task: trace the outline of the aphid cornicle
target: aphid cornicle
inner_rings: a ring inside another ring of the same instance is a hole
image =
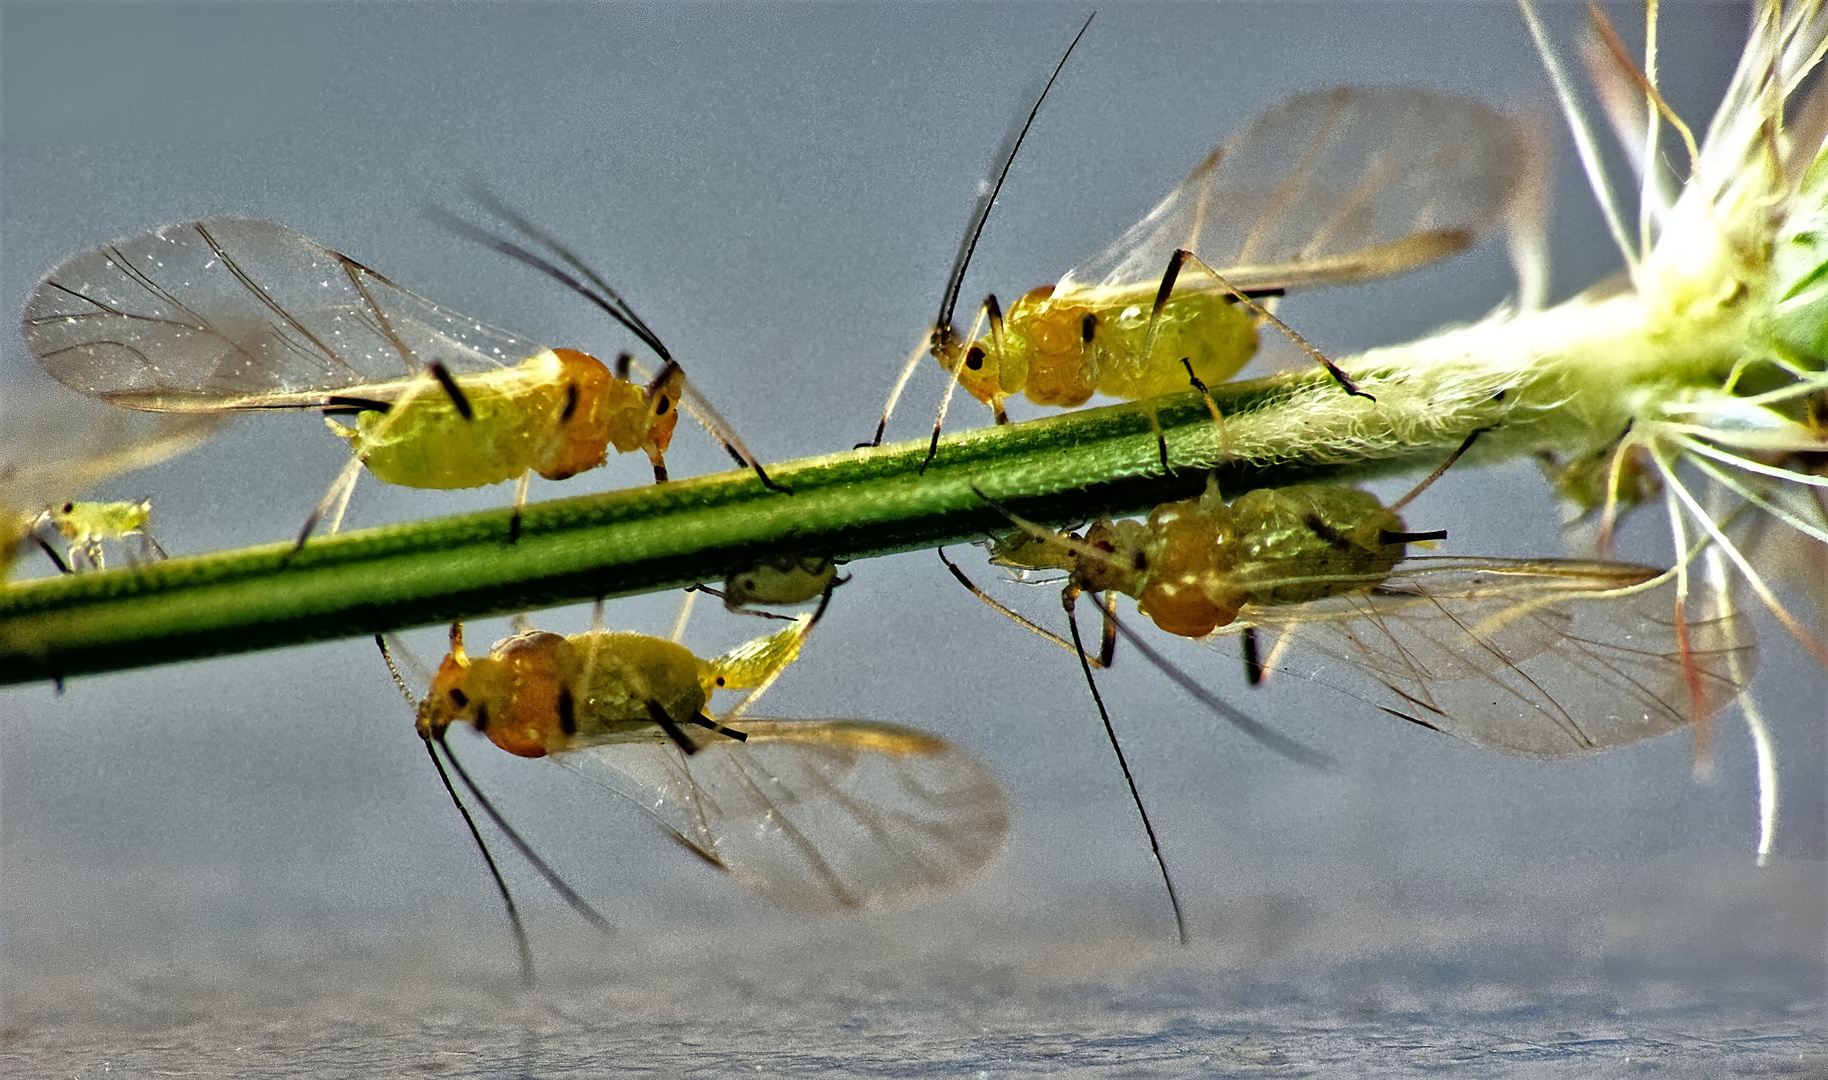
[[[679,366],[669,361],[646,387],[622,378],[594,357],[573,349],[548,349],[426,301],[359,263],[282,226],[259,220],[221,218],[190,222],[123,239],[74,256],[48,273],[29,299],[21,330],[39,364],[66,386],[117,405],[158,412],[213,413],[292,409],[357,415],[353,427],[329,421],[373,474],[386,482],[421,488],[465,488],[536,474],[560,480],[604,464],[609,449],[645,452],[659,481],[681,404],[691,395]],[[629,311],[608,306],[646,341],[653,335]],[[743,457],[732,434],[713,430],[735,456]],[[332,492],[346,502],[353,471]]]

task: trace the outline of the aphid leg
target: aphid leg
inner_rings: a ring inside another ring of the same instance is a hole
[[[447,740],[440,738],[436,740],[446,759],[477,803],[526,860],[571,907],[598,930],[606,934],[615,934],[614,925],[579,895],[530,845],[506,820],[483,793],[460,763]]]
[[[682,641],[685,629],[696,602],[697,592],[704,588],[700,586],[685,591],[680,607],[668,639],[676,644]],[[593,621],[593,629],[598,629],[598,624]],[[598,610],[600,615],[600,605]]]
[[[1239,635],[1240,653],[1247,683],[1252,686],[1259,686],[1264,682],[1267,673],[1260,655],[1257,627],[1248,627]]]
[[[869,441],[855,444],[854,449],[861,449],[881,445],[890,417],[906,387],[923,359],[928,355],[930,348],[929,343],[922,343],[913,350],[894,383],[879,419],[872,437]]]
[[[474,410],[467,396],[447,367],[442,361],[433,361],[427,364],[427,369],[436,380],[449,398],[461,417],[467,421],[474,419]]]
[[[1004,316],[995,294],[988,294],[985,299],[983,309],[988,322],[993,348],[996,354],[997,369],[999,373],[1005,370],[1005,359]],[[991,406],[995,421],[999,426],[1011,423],[1003,403],[1005,399],[999,396],[992,401]]]
[[[785,621],[794,621],[797,616],[762,610],[730,602],[729,596],[724,590],[704,584],[699,584],[690,587],[685,591],[689,594],[705,593],[723,601],[728,612]],[[848,577],[842,580],[849,581]]]
[[[1097,666],[1108,669],[1113,663],[1116,644],[1115,622],[1118,593],[1113,590],[1106,590],[1101,597],[1101,607],[1104,618]]]
[[[31,538],[61,574],[68,574],[73,573],[73,569],[49,542],[33,531]]]
[[[789,495],[792,490],[772,480],[759,460],[742,441],[728,421],[681,375],[678,382],[678,397],[680,403],[713,437],[738,466],[753,470],[765,489]]]
[[[1211,277],[1238,302],[1259,318],[1270,323],[1325,370],[1349,395],[1376,401],[1375,397],[1361,389],[1356,382],[1323,353],[1248,293],[1233,286],[1220,274],[1191,253],[1181,249],[1176,253],[1184,263],[1190,263]]]
[[[1218,428],[1222,438],[1226,427],[1224,417],[1212,396],[1208,387],[1197,375],[1189,357],[1182,357],[1181,362],[1188,375],[1189,383],[1202,397],[1217,428]]]
[[[508,531],[507,543],[516,544],[520,536],[522,525],[522,512],[528,500],[531,480],[534,474],[532,468],[524,471],[517,481]]]
[[[1078,658],[1085,681],[1097,708],[1103,726],[1142,822],[1172,907],[1179,943],[1185,946],[1189,939],[1182,908],[1162,853],[1157,835],[1141,798],[1140,793],[1093,675],[1090,659],[1084,649],[1075,615],[1075,603],[1079,590],[1070,586],[1062,593],[1062,604],[1066,613],[1075,653]]]
[[[364,464],[361,456],[352,456],[307,519],[298,535],[293,552],[301,550],[320,522],[334,509],[334,517],[329,532],[334,534],[340,526],[345,511]]]
[[[990,306],[995,304],[992,296],[987,306],[980,308],[969,337],[961,339],[948,326],[934,331],[934,352],[948,372],[948,378],[931,435],[927,454],[918,470],[922,476],[936,455],[937,445],[953,395],[960,385],[960,370],[964,368],[975,370],[980,369],[986,354],[976,342]],[[992,408],[994,413],[1004,414],[999,400]]]
[[[168,559],[169,555],[156,540],[150,531],[145,528],[131,530],[135,537],[142,547],[142,556],[148,561],[160,561]]]
[[[1034,633],[1069,651],[1074,649],[1072,642],[1043,627],[1004,605],[977,586],[962,570],[948,559],[941,547],[937,553],[954,578],[971,593],[994,610]],[[1109,656],[1101,649],[1100,656],[1091,660],[1094,667],[1103,668],[1110,666]]]
[[[1171,256],[1160,282],[1145,332],[1141,355],[1142,363],[1148,364],[1152,357],[1162,315],[1183,266],[1192,253],[1184,249],[1177,249]]]

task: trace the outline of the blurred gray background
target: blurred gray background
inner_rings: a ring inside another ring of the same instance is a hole
[[[1784,819],[1776,865],[1754,871],[1755,808],[1748,744],[1736,713],[1718,718],[1712,779],[1696,781],[1685,736],[1559,764],[1505,759],[1388,719],[1361,702],[1291,678],[1251,693],[1230,654],[1170,640],[1166,651],[1255,715],[1334,758],[1330,771],[1290,765],[1205,713],[1132,652],[1103,683],[1187,906],[1195,946],[1180,951],[1142,833],[1071,657],[999,618],[953,584],[931,553],[865,562],[763,713],[884,719],[942,732],[985,758],[1008,785],[1018,818],[1003,859],[966,888],[902,912],[814,921],[773,911],[667,841],[640,812],[544,763],[509,760],[478,743],[467,758],[525,833],[624,930],[599,939],[503,849],[550,989],[519,999],[498,902],[368,639],[0,691],[0,948],[7,1014],[0,1049],[21,1073],[411,1069],[519,1073],[567,1062],[897,1075],[1115,1069],[1236,1071],[1471,1063],[1493,1075],[1593,1075],[1635,1052],[1670,1061],[1818,1061],[1823,881],[1823,676],[1783,634],[1765,626],[1758,691],[1783,757]],[[534,339],[609,355],[633,343],[568,292],[431,224],[426,202],[462,208],[470,181],[487,184],[601,268],[669,344],[698,385],[767,461],[845,448],[868,435],[897,366],[926,332],[966,215],[995,147],[1077,29],[1085,8],[1026,4],[853,6],[9,4],[0,9],[0,292],[12,312],[57,260],[108,239],[206,215],[278,220],[445,304]],[[1103,11],[1045,107],[980,246],[964,295],[1015,295],[1096,254],[1252,114],[1297,91],[1339,84],[1408,83],[1459,91],[1557,124],[1537,59],[1508,4],[1122,6]],[[102,497],[155,497],[157,536],[174,555],[290,537],[344,460],[344,446],[310,415],[248,418],[199,452],[108,484]],[[1483,314],[1512,288],[1501,244],[1386,283],[1289,298],[1283,316],[1334,355]],[[1559,514],[1533,468],[1450,474],[1407,513],[1414,528],[1449,527],[1455,554],[1557,555]],[[1746,11],[1732,4],[1667,9],[1663,64],[1671,103],[1698,126],[1706,120],[1739,52]],[[1565,148],[1553,208],[1556,297],[1619,266]],[[363,480],[352,528],[504,504],[511,491],[413,492]],[[765,628],[702,607],[687,642],[708,653]],[[676,596],[613,602],[610,624],[664,634]],[[535,498],[644,483],[646,464],[627,457]],[[675,475],[725,467],[700,431],[680,429]],[[926,372],[890,437],[920,437],[940,381]],[[41,377],[10,330],[4,385]],[[1627,539],[1628,554],[1668,559],[1648,518]],[[998,592],[1051,619],[1056,589]],[[539,626],[575,632],[587,610],[535,613]],[[1569,43],[1582,10],[1558,4],[1547,15]],[[428,664],[444,649],[436,628],[408,635]],[[480,644],[508,632],[500,620],[470,631]]]

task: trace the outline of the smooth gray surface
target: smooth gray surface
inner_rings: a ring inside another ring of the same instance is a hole
[[[1008,783],[1018,821],[1003,859],[970,887],[903,913],[812,921],[773,912],[559,769],[474,748],[468,757],[513,818],[625,931],[599,940],[510,856],[546,985],[521,999],[496,901],[367,640],[0,692],[0,894],[6,1013],[0,1068],[10,1075],[553,1074],[646,1068],[659,1074],[1006,1075],[1823,1075],[1823,677],[1768,627],[1758,689],[1785,758],[1784,859],[1755,873],[1750,755],[1736,715],[1719,719],[1713,779],[1696,783],[1682,736],[1562,764],[1502,759],[1382,717],[1363,704],[1293,680],[1247,695],[1232,657],[1174,641],[1173,655],[1262,718],[1335,758],[1325,773],[1282,762],[1199,710],[1132,653],[1104,684],[1187,901],[1196,946],[1179,952],[1145,843],[1071,658],[982,609],[926,554],[864,563],[766,713],[879,718],[934,729],[975,749]],[[207,214],[267,216],[352,255],[413,290],[525,335],[611,354],[628,342],[583,304],[521,268],[440,232],[419,211],[483,181],[565,238],[616,282],[762,456],[775,460],[847,446],[868,434],[895,368],[931,321],[954,244],[992,150],[1084,16],[1058,7],[189,6],[7,5],[0,12],[4,114],[1,293],[14,307],[57,259],[112,237]],[[1035,129],[985,238],[965,295],[1020,293],[1089,257],[1150,207],[1222,136],[1288,93],[1340,83],[1406,82],[1454,89],[1552,119],[1544,79],[1510,6],[1447,5],[1124,7],[1102,12]],[[306,416],[251,418],[199,453],[111,484],[103,495],[156,497],[158,535],[174,554],[290,536],[343,460],[341,443]],[[1289,300],[1283,315],[1331,352],[1390,341],[1483,312],[1510,288],[1502,252],[1489,245],[1446,266],[1386,283]],[[1525,468],[1451,475],[1408,512],[1415,528],[1450,527],[1459,554],[1555,555],[1560,543],[1546,485]],[[1676,108],[1704,121],[1739,49],[1741,8],[1667,10],[1664,64]],[[1554,220],[1557,296],[1609,274],[1618,263],[1564,152]],[[509,491],[411,492],[366,481],[351,514],[362,525],[503,504]],[[713,651],[761,627],[703,609],[688,642]],[[645,465],[627,458],[536,496],[643,482]],[[664,633],[675,599],[613,604],[614,625]],[[724,467],[700,432],[680,431],[677,474]],[[927,375],[894,432],[920,435],[938,380]],[[7,380],[35,374],[16,338],[3,353]],[[1647,519],[1633,539],[1642,558],[1666,558]],[[587,612],[539,613],[542,627],[582,629]],[[1046,619],[1054,590],[1015,595]],[[1549,13],[1565,36],[1581,16],[1572,5]],[[429,663],[442,633],[412,636]]]

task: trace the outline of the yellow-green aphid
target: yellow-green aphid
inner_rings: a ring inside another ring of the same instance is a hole
[[[1414,89],[1337,89],[1298,96],[1264,113],[1211,154],[1152,212],[1098,256],[1062,276],[1057,284],[1031,290],[1000,315],[993,298],[985,303],[990,332],[972,342],[957,334],[951,321],[964,259],[961,253],[933,339],[933,353],[964,388],[1002,415],[1002,400],[1018,393],[1041,405],[1075,407],[1097,392],[1132,401],[1187,389],[1187,365],[1204,384],[1227,381],[1256,353],[1263,310],[1241,296],[1276,296],[1288,289],[1349,282],[1401,273],[1462,250],[1500,219],[1526,216],[1529,189],[1539,171],[1531,139],[1519,123],[1476,101]],[[988,206],[982,205],[965,241],[970,246]]]
[[[1086,530],[1083,539],[1031,531],[996,542],[992,560],[1006,566],[1067,570],[1070,587],[1092,592],[1115,592],[1131,596],[1162,630],[1182,636],[1201,638],[1232,621],[1244,605],[1296,604],[1366,587],[1380,581],[1402,560],[1409,538],[1401,518],[1368,493],[1346,486],[1308,485],[1250,491],[1227,505],[1214,480],[1201,497],[1159,505],[1145,521],[1101,519]]]
[[[460,626],[452,626],[451,647],[418,711],[420,732],[435,739],[453,721],[468,721],[501,748],[519,756],[537,757],[616,742],[655,742],[675,738],[678,728],[701,725],[712,692],[719,688],[741,689],[758,685],[796,658],[810,618],[705,661],[680,644],[645,634],[599,630],[568,636],[535,629],[498,642],[487,656],[470,658],[464,650]]]
[[[548,349],[514,366],[467,376],[460,383],[465,402],[462,409],[452,397],[429,387],[388,411],[361,411],[353,428],[327,418],[327,422],[379,480],[404,486],[437,489],[467,488],[497,483],[533,472],[557,481],[603,464],[610,445],[622,453],[646,448],[659,476],[678,414],[672,407],[682,388],[659,395],[660,409],[650,407],[651,394],[629,381],[617,379],[595,358],[571,349]]]
[[[95,569],[105,569],[103,542],[119,542],[129,553],[129,562],[134,561],[134,555],[124,545],[133,540],[143,558],[164,558],[166,554],[149,532],[151,500],[125,501],[112,502],[72,501],[42,512],[34,524],[47,524],[67,542],[68,560],[72,568],[78,567],[77,553],[81,554],[89,566]]]
[[[754,565],[725,577],[723,598],[726,608],[733,610],[760,605],[778,605],[807,603],[826,595],[839,583],[837,565],[829,558],[788,556]]]

